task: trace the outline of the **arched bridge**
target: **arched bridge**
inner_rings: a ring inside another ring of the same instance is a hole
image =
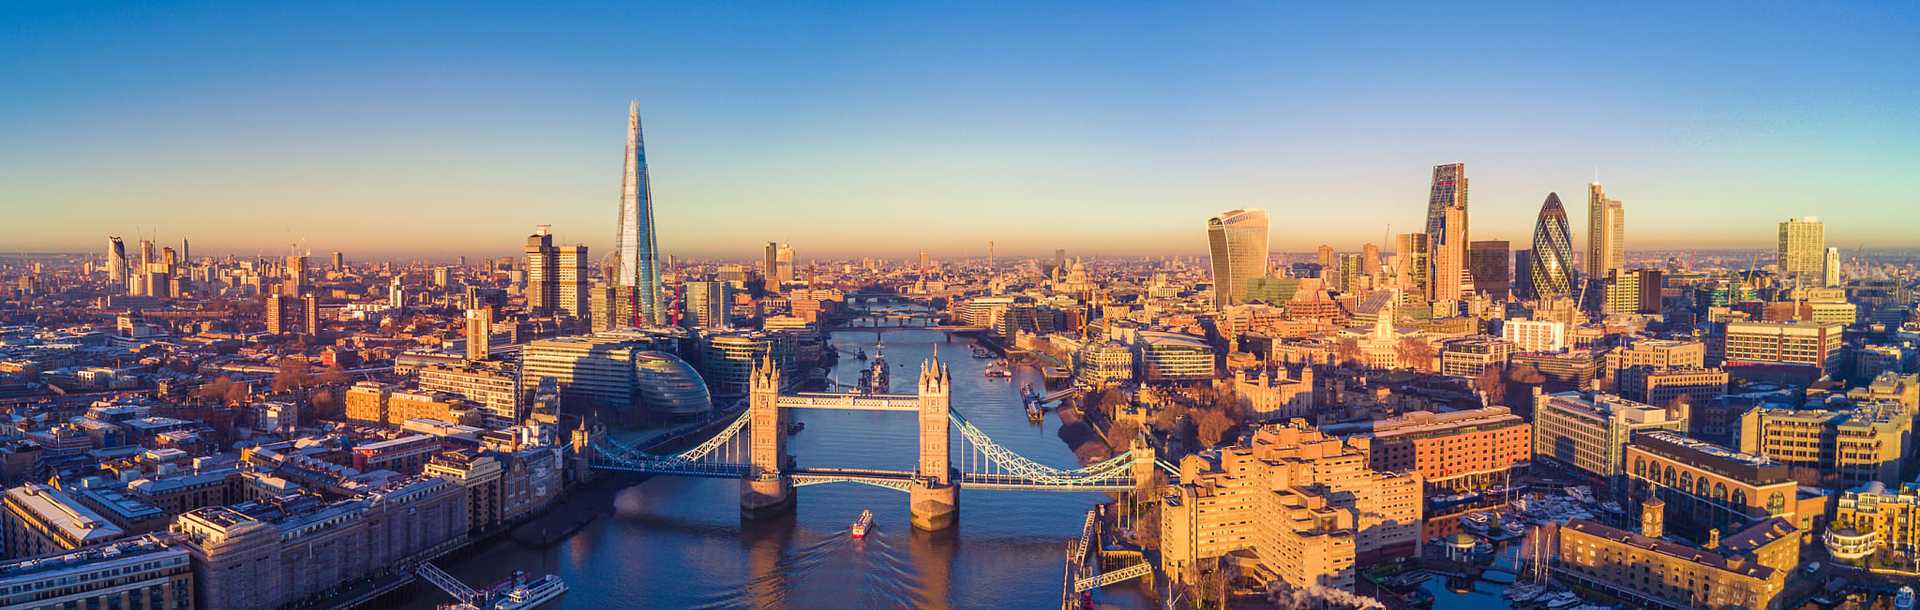
[[[671,454],[649,453],[605,437],[593,441],[590,462],[594,469],[674,476],[741,479],[743,513],[752,516],[776,513],[792,507],[794,488],[833,483],[861,484],[909,493],[915,527],[932,530],[949,527],[957,516],[958,488],[1033,491],[1125,491],[1133,489],[1137,478],[1165,465],[1155,461],[1153,451],[1140,442],[1133,451],[1078,468],[1058,468],[1035,462],[997,443],[950,406],[950,374],[937,358],[922,364],[917,395],[872,395],[817,393],[779,394],[778,369],[763,360],[753,372],[748,409],[708,440],[688,450]],[[798,467],[786,451],[786,412],[796,409],[891,411],[914,414],[919,421],[919,456],[915,470]],[[951,445],[954,431],[958,431],[962,446],[957,456]]]

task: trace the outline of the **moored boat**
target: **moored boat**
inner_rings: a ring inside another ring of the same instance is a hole
[[[492,610],[527,610],[538,607],[566,593],[569,588],[559,576],[550,574],[539,579],[531,581],[524,580],[524,573],[516,572],[514,585],[491,606]]]

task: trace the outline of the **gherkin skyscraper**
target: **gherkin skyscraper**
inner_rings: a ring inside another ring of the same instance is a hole
[[[1538,215],[1530,254],[1532,285],[1536,298],[1565,297],[1571,294],[1570,268],[1573,257],[1568,219],[1562,204],[1556,193],[1549,193]]]
[[[615,244],[616,276],[612,282],[620,290],[621,298],[632,299],[633,319],[616,321],[621,326],[653,324],[664,324],[665,313],[660,305],[660,284],[653,210],[643,137],[637,101],[631,101],[630,107],[618,226]]]

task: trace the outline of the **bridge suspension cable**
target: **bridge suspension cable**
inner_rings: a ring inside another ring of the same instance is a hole
[[[950,423],[987,460],[988,472],[979,474],[1002,474],[1039,483],[1057,485],[1076,485],[1131,476],[1130,468],[1133,464],[1133,454],[1126,453],[1084,467],[1073,469],[1060,469],[1038,463],[998,444],[956,411],[950,411]],[[995,468],[1002,472],[992,472]]]

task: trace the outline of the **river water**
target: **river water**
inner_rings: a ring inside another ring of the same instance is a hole
[[[1066,543],[1077,537],[1086,511],[1107,497],[1099,493],[961,491],[959,524],[950,531],[929,533],[912,529],[905,493],[854,484],[812,486],[798,490],[797,510],[789,517],[748,522],[739,518],[738,481],[657,477],[622,492],[604,517],[550,548],[530,548],[503,538],[461,551],[436,563],[471,585],[497,582],[518,568],[535,576],[556,572],[572,589],[554,608],[1033,608],[1058,607]],[[853,359],[858,348],[873,354],[875,341],[883,336],[893,392],[914,394],[920,363],[936,350],[952,371],[954,407],[997,442],[1035,461],[1059,467],[1077,466],[1073,453],[1057,436],[1059,421],[1050,415],[1042,425],[1028,422],[1018,394],[1022,382],[1042,386],[1038,370],[1015,366],[1013,380],[984,378],[985,361],[970,357],[971,339],[928,330],[841,330],[830,337],[843,356],[833,373],[841,383],[856,383],[866,362]],[[789,451],[807,466],[914,469],[917,449],[916,422],[911,414],[801,410],[791,414],[806,427],[790,438]],[[1130,582],[1099,592],[1101,607],[1140,608],[1152,605],[1143,588]],[[417,582],[403,591],[407,608],[427,608],[450,600],[432,586]],[[875,512],[875,527],[864,541],[849,540],[848,525],[865,508]],[[957,433],[953,435],[954,461],[962,464],[967,446]]]

